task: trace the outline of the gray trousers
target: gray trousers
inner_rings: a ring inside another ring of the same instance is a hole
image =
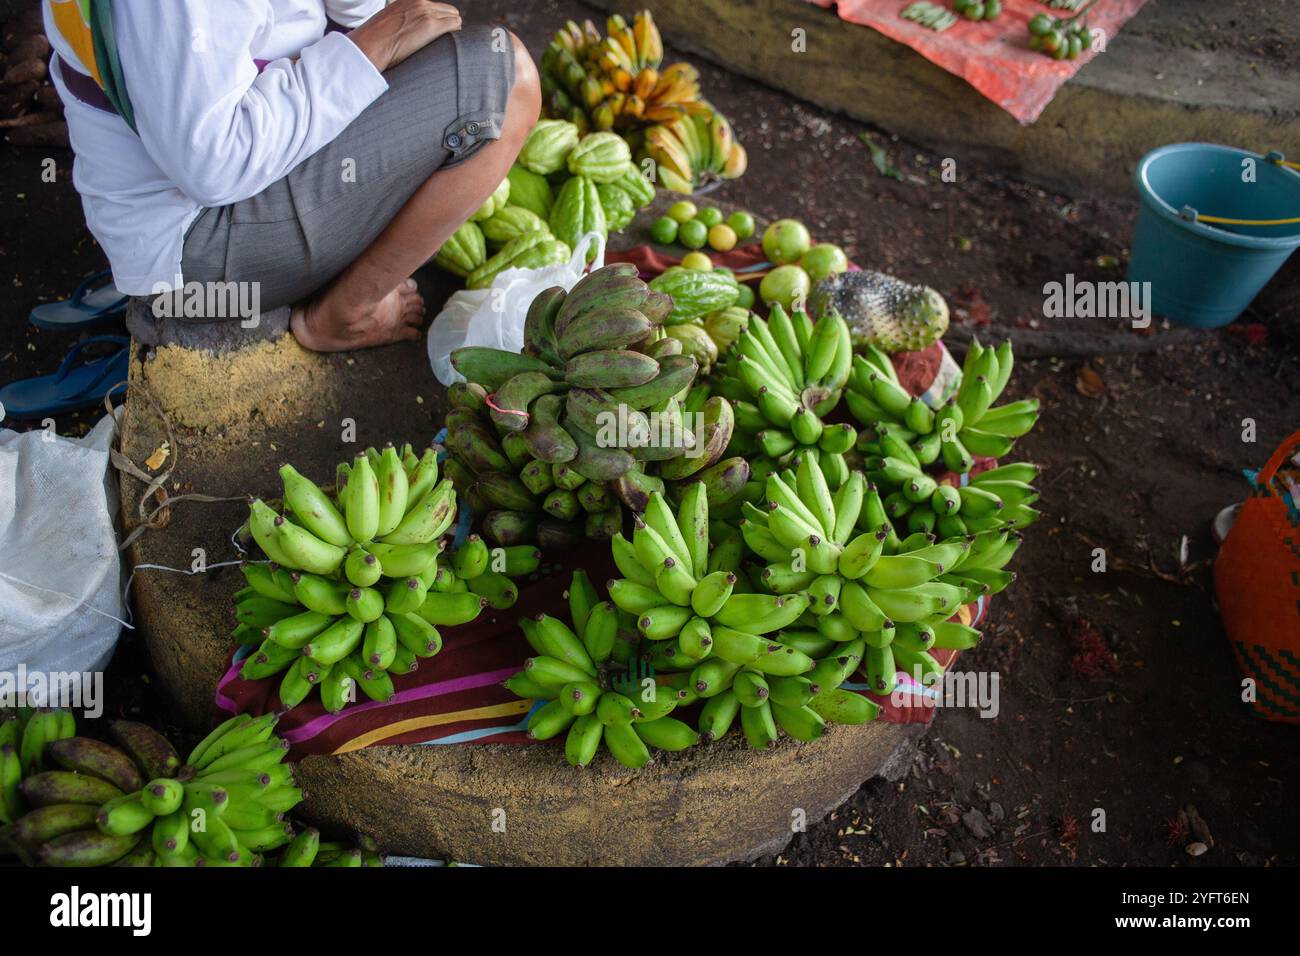
[[[509,35],[501,28],[475,26],[440,38],[384,75],[390,87],[332,142],[257,195],[226,206],[205,209],[192,224],[184,244],[182,267],[186,284],[234,284],[257,291],[244,300],[258,302],[262,316],[254,328],[241,328],[240,315],[190,315],[179,298],[171,309],[159,309],[152,299],[134,305],[128,312],[128,327],[134,336],[147,344],[185,340],[211,347],[281,334],[288,323],[288,308],[325,288],[374,241],[412,195],[435,171],[465,161],[487,142],[500,137],[514,76],[514,50]]]

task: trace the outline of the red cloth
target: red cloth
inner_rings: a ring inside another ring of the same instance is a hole
[[[944,32],[936,32],[899,16],[913,0],[804,0],[824,8],[835,6],[839,17],[848,22],[867,26],[913,49],[938,66],[968,81],[976,90],[1026,125],[1035,122],[1063,84],[1100,51],[1095,44],[1075,61],[1058,60],[1028,48],[1028,20],[1039,12],[1069,18],[1068,11],[1055,11],[1036,0],[1003,0],[1003,11],[997,20],[972,22],[962,19]],[[1103,30],[1106,42],[1113,40],[1125,23],[1140,10],[1147,0],[1102,0],[1085,15],[1092,30]]]

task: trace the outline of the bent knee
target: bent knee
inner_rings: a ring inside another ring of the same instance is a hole
[[[540,80],[537,68],[525,45],[518,36],[510,31],[509,36],[512,44],[513,54],[514,80],[511,97],[523,100],[524,112],[531,112],[530,124],[536,119],[541,104]]]

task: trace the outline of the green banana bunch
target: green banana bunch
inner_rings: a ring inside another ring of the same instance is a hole
[[[723,373],[715,379],[715,392],[734,402],[735,433],[728,452],[750,458],[767,458],[785,467],[794,455],[819,450],[818,463],[831,490],[841,487],[849,472],[843,453],[852,449],[857,436],[849,425],[827,425],[823,419],[835,409],[850,375],[853,358],[848,324],[834,312],[823,316],[815,325],[802,310],[788,315],[779,304],[774,304],[767,321],[753,315],[721,367]]]
[[[78,736],[71,713],[50,711],[38,713],[31,719],[56,717],[39,752],[45,768],[22,778],[17,789],[23,811],[10,822],[9,839],[25,862],[60,867],[109,866],[251,866],[260,864],[263,854],[291,843],[295,834],[283,817],[302,799],[289,766],[282,764],[289,744],[274,734],[275,714],[254,718],[245,714],[225,721],[196,746],[183,766],[173,744],[147,724],[111,720],[108,728],[117,746]],[[6,751],[21,722],[9,719],[0,724],[0,750]],[[5,807],[14,805],[7,792]]]
[[[468,382],[481,386],[489,417],[503,438],[515,433],[531,457],[553,465],[566,464],[590,481],[608,482],[635,468],[637,460],[658,460],[682,455],[686,447],[658,441],[645,413],[659,411],[690,386],[698,370],[698,361],[680,354],[652,354],[651,345],[672,305],[672,297],[650,290],[630,264],[613,264],[588,274],[567,293],[559,286],[543,291],[531,302],[525,322],[523,353],[468,346],[451,353],[452,364]],[[490,434],[460,437],[453,428],[453,453],[476,472],[507,469],[500,462],[492,469],[492,449],[483,447]]]
[[[635,668],[637,643],[633,616],[601,598],[584,571],[575,570],[568,596],[573,627],[554,617],[543,615],[519,623],[536,656],[528,659],[525,669],[507,679],[503,685],[522,698],[546,702],[530,715],[527,732],[535,739],[550,739],[565,733],[565,757],[572,766],[585,767],[595,759],[602,742],[617,761],[631,768],[643,767],[652,760],[652,750],[682,751],[698,743],[698,732],[670,714],[676,707],[693,699],[681,684],[647,675],[641,680]]]
[[[75,718],[71,712],[63,709],[42,709],[18,708],[0,710],[0,825],[13,824],[27,812],[30,804],[23,791],[23,783],[55,765],[47,748],[52,744],[75,736]]]
[[[537,544],[546,550],[571,548],[585,538],[605,540],[623,524],[617,493],[620,487],[630,490],[653,480],[637,465],[613,480],[592,480],[576,469],[575,462],[553,463],[534,456],[525,435],[494,424],[485,387],[475,383],[457,383],[447,389],[451,409],[446,418],[448,457],[445,468],[459,495],[479,518],[483,535],[494,547],[523,548]],[[563,402],[558,395],[546,395],[531,404],[533,423],[526,434],[535,436],[558,420]],[[569,434],[556,426],[553,433],[567,441]]]
[[[421,457],[408,445],[399,450],[390,444],[381,451],[370,448],[337,468],[336,491],[332,496],[289,465],[282,466],[284,517],[259,500],[252,505],[248,528],[271,562],[242,565],[247,586],[235,594],[236,642],[257,646],[243,663],[242,676],[255,681],[279,676],[279,697],[284,710],[298,706],[319,686],[325,710],[337,712],[356,699],[358,691],[373,700],[386,701],[394,695],[392,676],[408,673],[442,648],[437,626],[465,623],[478,615],[490,599],[468,592],[461,580],[458,594],[451,594],[458,580],[445,563],[442,538],[454,522],[458,502],[452,479],[440,476],[436,450],[428,448]],[[495,588],[492,600],[503,601],[506,589],[485,576],[483,588]]]
[[[901,387],[889,356],[869,345],[863,355],[854,358],[846,400],[853,417],[875,429],[876,434],[864,438],[858,450],[877,457],[904,457],[893,453],[895,445],[906,445],[921,468],[941,461],[945,469],[961,475],[970,471],[976,458],[1003,458],[1012,451],[1015,440],[1030,431],[1039,416],[1039,401],[1031,398],[993,407],[1009,381],[1013,366],[1012,344],[1009,340],[994,348],[986,348],[973,339],[964,361],[962,380],[957,393],[936,412]],[[883,441],[884,433],[891,434],[893,441]]]

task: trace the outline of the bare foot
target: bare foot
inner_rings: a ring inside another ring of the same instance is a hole
[[[426,308],[414,280],[409,278],[377,302],[358,306],[343,304],[330,290],[317,299],[293,310],[290,321],[290,329],[300,344],[309,349],[322,352],[342,351],[372,347],[419,338]]]

